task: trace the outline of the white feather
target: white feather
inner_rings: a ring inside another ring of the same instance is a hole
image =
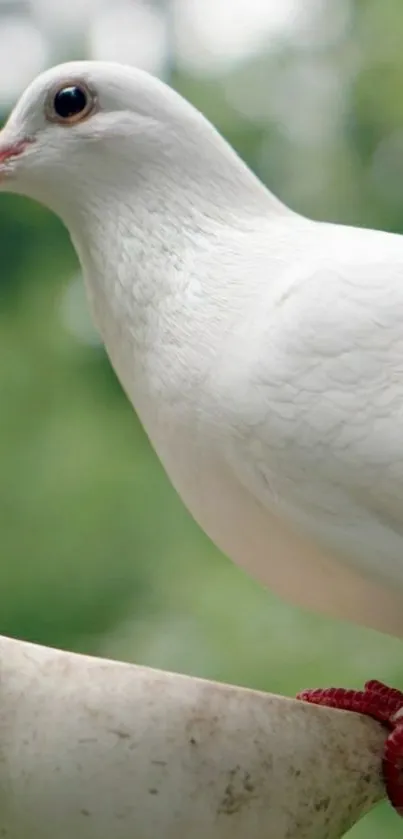
[[[16,107],[0,139],[0,147],[29,136],[35,140],[25,153],[9,163],[0,186],[44,201],[65,220],[81,261],[94,315],[115,369],[176,489],[199,524],[227,555],[284,597],[302,605],[403,636],[403,238],[389,234],[314,222],[289,211],[261,184],[198,111],[161,83],[142,72],[112,64],[80,62],[54,68],[35,80]],[[100,110],[83,123],[68,127],[46,122],[43,103],[54,84],[82,79],[96,89]]]

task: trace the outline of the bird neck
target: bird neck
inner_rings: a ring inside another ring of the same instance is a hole
[[[203,379],[207,367],[212,367],[220,352],[225,333],[243,316],[245,297],[252,286],[249,275],[255,235],[269,220],[289,211],[272,196],[231,150],[229,157],[224,155],[213,179],[211,166],[220,158],[198,159],[199,169],[183,165],[164,171],[159,167],[147,167],[147,176],[134,174],[119,180],[115,170],[113,187],[103,181],[82,193],[79,207],[65,219],[82,266],[93,315],[120,380],[144,420],[150,404],[163,403],[167,390],[171,401]]]
[[[204,306],[219,293],[220,284],[227,282],[221,271],[218,276],[213,266],[220,252],[228,248],[233,251],[234,243],[226,245],[228,238],[238,242],[246,234],[255,231],[263,221],[289,212],[258,180],[223,140],[216,135],[211,155],[200,143],[200,153],[180,160],[177,156],[164,162],[148,160],[146,165],[128,166],[124,157],[117,158],[113,173],[106,165],[86,188],[84,183],[77,202],[64,202],[65,220],[83,267],[92,301],[98,313],[97,318],[115,315],[137,324],[136,336],[139,343],[147,340],[149,321],[153,324],[150,334],[154,340],[154,319],[164,308],[183,307],[189,293],[199,285]]]
[[[91,311],[117,375],[147,429],[155,426],[162,406],[174,401],[177,394],[189,391],[197,378],[201,379],[207,365],[212,364],[218,347],[220,313],[215,305],[214,282],[218,298],[220,285],[223,281],[216,256],[226,238],[224,227],[218,223],[200,218],[198,223],[190,211],[186,219],[173,195],[165,213],[143,201],[133,200],[129,215],[127,203],[109,201],[107,214],[98,212],[94,208],[71,233],[82,267]],[[227,317],[234,302],[229,299]]]
[[[198,206],[184,200],[184,191],[172,189],[164,195],[160,183],[158,190],[143,188],[125,195],[119,190],[119,197],[111,196],[99,204],[93,194],[93,204],[87,204],[86,211],[69,225],[72,238],[82,266],[86,285],[95,319],[106,342],[114,328],[121,334],[128,335],[139,357],[155,352],[161,340],[178,346],[194,329],[195,321],[209,318],[210,332],[213,327],[216,299],[220,297],[220,287],[224,290],[227,280],[220,267],[220,256],[227,247],[234,252],[235,242],[245,235],[249,226],[232,215],[229,222],[220,217],[221,205],[217,214],[207,212],[201,201]]]

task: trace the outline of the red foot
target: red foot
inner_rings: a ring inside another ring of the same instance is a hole
[[[375,680],[371,680],[365,684],[363,691],[334,688],[305,690],[296,695],[298,699],[311,703],[355,712],[367,715],[382,723],[390,732],[386,740],[383,761],[384,780],[387,793],[391,803],[400,816],[403,817],[403,692],[389,687]]]

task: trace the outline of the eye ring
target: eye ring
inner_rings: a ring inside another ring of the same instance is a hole
[[[69,80],[63,83],[59,83],[50,91],[45,104],[45,114],[48,121],[57,123],[66,126],[70,126],[86,119],[93,113],[97,104],[97,99],[95,93],[91,90],[87,84],[81,81]]]

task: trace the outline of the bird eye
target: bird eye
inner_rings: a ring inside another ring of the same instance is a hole
[[[46,108],[48,118],[53,121],[70,125],[78,122],[84,119],[91,113],[94,105],[94,97],[85,85],[80,83],[65,85],[52,92],[51,99]]]

